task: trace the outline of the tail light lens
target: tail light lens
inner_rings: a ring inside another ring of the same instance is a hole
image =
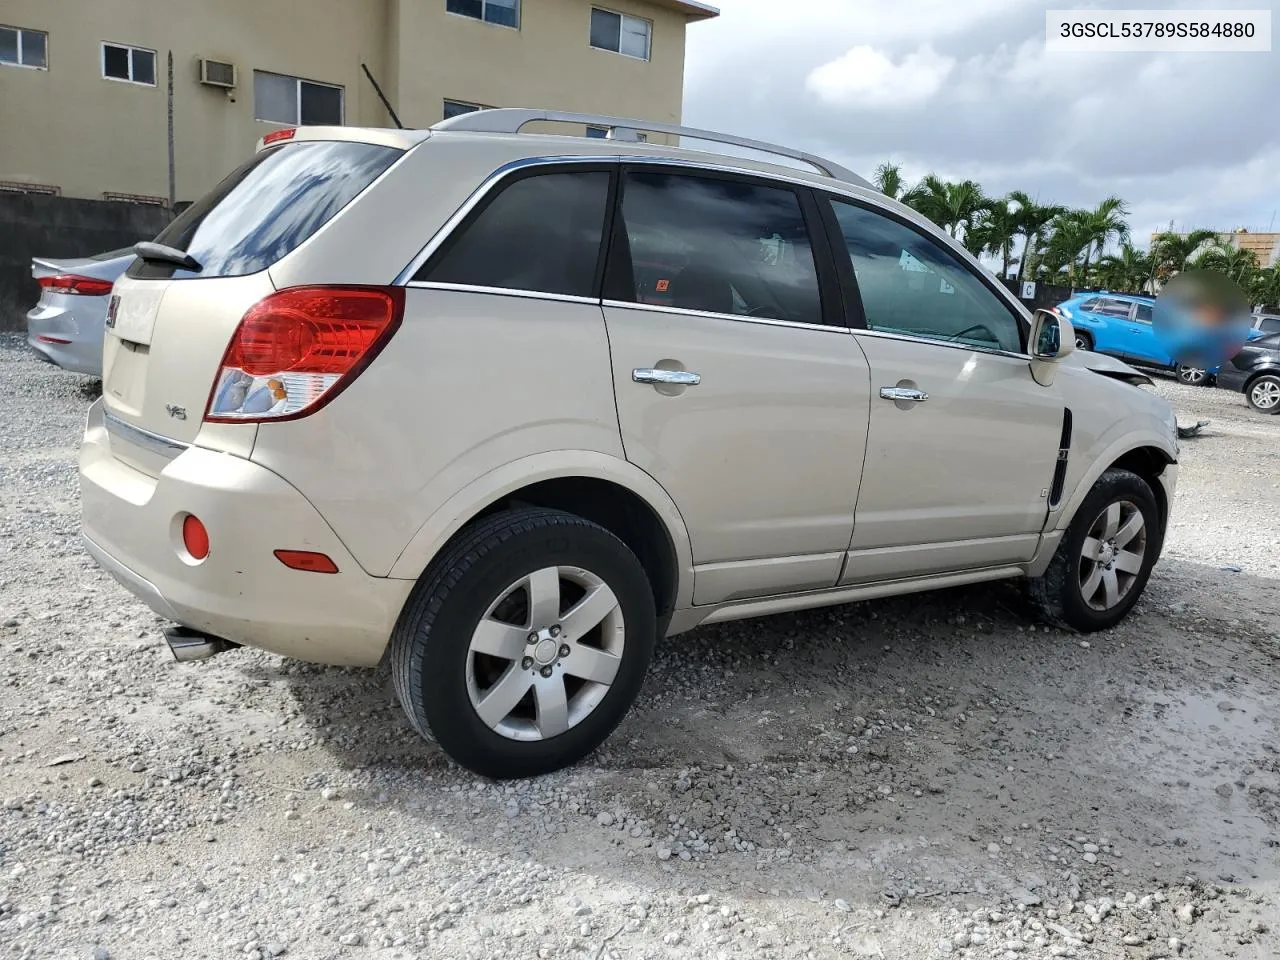
[[[405,292],[400,287],[334,287],[312,286],[284,289],[255,304],[242,318],[227,348],[207,406],[206,422],[264,422],[294,419],[313,413],[339,393],[373,360],[401,322]]]
[[[68,274],[40,277],[37,281],[41,288],[50,292],[69,295],[104,296],[111,293],[113,286],[113,281]]]

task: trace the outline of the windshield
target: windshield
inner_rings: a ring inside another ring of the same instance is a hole
[[[261,151],[234,172],[205,197],[191,206],[156,238],[156,242],[190,254],[203,267],[198,273],[169,263],[137,261],[128,269],[129,276],[144,279],[181,279],[244,276],[268,268],[303,243],[368,186],[402,154],[401,149],[350,141],[303,141]]]

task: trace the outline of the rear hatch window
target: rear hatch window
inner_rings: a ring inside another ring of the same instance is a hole
[[[138,279],[202,279],[246,276],[267,269],[302,244],[385,171],[404,152],[393,147],[350,141],[299,141],[263,150],[227,177],[213,191],[187,209],[157,237],[155,242],[189,254],[202,268],[197,272],[171,263],[138,260],[128,269],[128,276]]]

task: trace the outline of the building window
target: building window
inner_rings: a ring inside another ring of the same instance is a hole
[[[485,109],[483,106],[466,102],[447,99],[443,100],[443,118],[447,120],[457,116]]]
[[[590,32],[590,46],[643,60],[649,60],[652,23],[647,20],[593,7],[591,11]]]
[[[254,117],[258,120],[290,125],[341,125],[343,121],[343,101],[344,91],[341,86],[318,83],[290,76],[254,70]]]
[[[156,53],[152,50],[103,42],[101,49],[102,69],[103,78],[123,81],[152,86],[156,86]]]
[[[512,28],[520,28],[520,0],[446,0],[446,10],[451,13]]]
[[[17,65],[47,70],[47,34],[39,31],[0,26],[0,64]]]
[[[592,139],[607,139],[609,135],[609,128],[591,125],[586,126],[586,137]],[[648,142],[648,137],[646,133],[641,132],[637,132],[636,137],[638,142],[644,143]]]

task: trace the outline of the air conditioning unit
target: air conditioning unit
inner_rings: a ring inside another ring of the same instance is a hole
[[[232,89],[236,87],[236,66],[231,63],[208,59],[200,59],[200,82],[205,85],[227,89]]]

